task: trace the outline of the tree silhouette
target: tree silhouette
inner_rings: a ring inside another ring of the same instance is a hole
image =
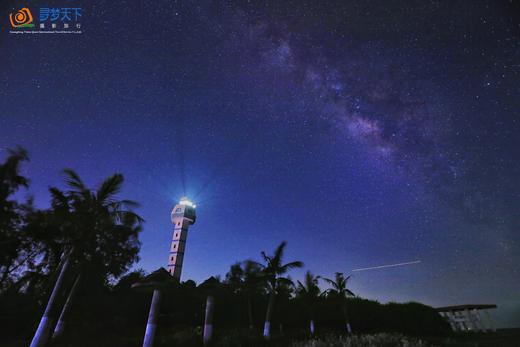
[[[323,278],[326,282],[332,286],[332,288],[328,289],[325,293],[330,296],[335,297],[341,304],[344,316],[347,332],[350,334],[352,331],[349,321],[347,306],[347,297],[351,296],[355,296],[355,294],[347,288],[347,283],[351,276],[344,277],[344,274],[336,271],[334,280],[326,278]]]
[[[226,283],[232,292],[240,296],[245,302],[247,308],[248,324],[250,330],[253,330],[254,326],[253,312],[252,307],[252,300],[254,296],[264,293],[264,278],[262,270],[263,266],[251,260],[247,260],[241,263],[239,262],[232,265],[229,272],[226,275]]]
[[[8,156],[3,164],[0,165],[0,292],[6,290],[12,280],[12,275],[19,270],[30,260],[35,257],[37,253],[34,249],[33,244],[33,240],[24,231],[24,218],[25,210],[30,206],[24,206],[11,198],[21,187],[28,187],[28,180],[19,173],[21,163],[29,160],[27,151],[18,146],[15,150],[8,149]]]
[[[301,298],[305,303],[308,309],[310,334],[314,335],[315,330],[314,315],[314,311],[319,297],[321,293],[318,283],[320,276],[313,276],[311,272],[307,271],[304,278],[304,282],[297,281],[297,290],[296,288],[297,297]]]
[[[292,286],[292,281],[289,279],[281,276],[287,273],[290,269],[303,267],[303,263],[300,261],[295,261],[283,264],[283,260],[284,250],[286,246],[286,241],[283,241],[275,250],[274,254],[271,257],[262,251],[261,254],[266,265],[258,264],[263,267],[263,274],[264,274],[270,295],[265,319],[263,335],[265,339],[270,339],[271,334],[270,333],[271,320],[274,307],[276,294],[279,286],[286,285]]]
[[[128,200],[119,200],[115,197],[120,191],[123,181],[123,175],[115,174],[104,180],[96,190],[87,188],[77,173],[70,169],[65,169],[65,180],[70,189],[64,192],[56,188],[50,189],[53,201],[53,221],[64,253],[63,264],[44,313],[34,337],[31,343],[31,347],[38,347],[46,344],[58,312],[57,299],[61,294],[70,269],[76,269],[76,276],[88,277],[88,281],[81,281],[92,285],[102,285],[112,278],[116,278],[126,271],[131,264],[138,259],[138,253],[140,246],[137,236],[141,229],[142,219],[130,209],[137,206],[135,202]],[[70,310],[72,302],[68,300],[65,310]],[[70,293],[71,301],[75,293]],[[75,291],[79,286],[73,286]],[[66,314],[60,315],[65,318]]]
[[[64,208],[66,211],[57,211],[62,219],[61,222],[63,241],[71,253],[70,257],[79,266],[88,271],[95,271],[103,281],[110,277],[118,277],[128,269],[129,265],[138,259],[138,253],[140,246],[137,236],[141,230],[142,218],[131,210],[139,205],[131,200],[118,200],[116,195],[120,192],[123,182],[123,175],[115,174],[105,179],[96,190],[87,188],[77,174],[71,169],[64,170],[67,185],[72,189],[62,192],[55,188],[50,188],[56,208]]]

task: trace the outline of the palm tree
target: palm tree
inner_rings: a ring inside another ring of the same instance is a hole
[[[22,187],[28,188],[28,180],[20,174],[20,167],[22,162],[29,160],[27,151],[19,147],[15,150],[8,150],[8,156],[4,163],[0,163],[0,291],[6,289],[8,283],[13,273],[23,267],[29,260],[34,258],[36,254],[33,251],[34,247],[25,234],[22,225],[23,218],[22,207],[12,196]]]
[[[286,276],[288,277],[282,280],[277,283],[276,292],[276,305],[275,309],[272,314],[278,314],[279,327],[279,331],[282,336],[284,331],[283,327],[284,323],[291,317],[286,313],[288,313],[290,300],[294,297],[295,285],[290,276]]]
[[[314,309],[321,292],[318,286],[318,281],[321,276],[313,276],[311,272],[307,271],[304,278],[304,283],[297,281],[297,287],[296,292],[298,296],[304,300],[309,311],[309,324],[310,334],[314,335],[315,330],[314,317]]]
[[[264,282],[263,276],[262,269],[256,262],[250,260],[244,261],[244,271],[243,292],[246,298],[247,304],[247,308],[249,325],[249,329],[252,330],[254,329],[254,323],[252,305],[252,301],[254,296],[264,292],[263,282]]]
[[[46,344],[58,310],[56,298],[63,290],[64,280],[71,268],[76,268],[79,274],[85,272],[93,275],[98,281],[103,282],[109,277],[116,278],[126,271],[131,264],[136,260],[140,245],[137,236],[141,229],[142,218],[130,210],[138,205],[133,201],[116,199],[123,182],[123,175],[115,174],[104,180],[96,190],[87,188],[78,175],[70,169],[65,169],[64,173],[70,190],[63,192],[54,187],[50,189],[52,195],[55,227],[59,230],[59,235],[65,260],[53,290],[40,324],[31,343],[31,347],[40,347]],[[69,310],[72,303],[68,302],[64,309]],[[73,286],[73,290],[77,290],[77,286]],[[66,312],[61,316],[66,317]],[[71,301],[73,296],[71,292]]]
[[[264,277],[262,272],[263,266],[251,260],[247,260],[242,263],[238,262],[232,265],[229,272],[226,275],[226,282],[232,292],[241,296],[246,301],[248,320],[249,329],[254,330],[254,323],[252,307],[252,300],[255,295],[260,294],[263,290]]]
[[[66,182],[72,189],[62,194],[68,202],[69,212],[64,232],[64,242],[71,251],[71,258],[85,267],[85,271],[93,269],[100,271],[107,276],[117,277],[126,271],[131,263],[136,260],[139,249],[139,243],[137,236],[141,229],[142,218],[131,210],[139,205],[131,200],[119,200],[115,197],[120,192],[124,178],[121,174],[115,174],[105,179],[96,190],[87,188],[77,174],[69,169],[65,169]],[[60,194],[54,189],[54,193]]]
[[[335,275],[335,279],[333,280],[326,278],[322,278],[333,287],[329,289],[326,292],[327,295],[331,295],[338,299],[341,303],[342,309],[343,310],[346,327],[348,333],[351,334],[352,330],[349,321],[347,307],[347,298],[350,296],[355,296],[355,294],[347,288],[347,283],[351,276],[344,277],[344,274],[336,271]]]
[[[266,265],[258,264],[263,267],[263,274],[264,274],[270,295],[265,319],[263,335],[265,339],[270,339],[270,329],[272,314],[274,307],[276,294],[279,286],[286,285],[292,285],[292,281],[289,279],[281,276],[287,273],[290,269],[303,267],[303,263],[300,261],[295,261],[283,264],[282,259],[283,261],[284,250],[287,243],[284,240],[275,250],[274,254],[272,256],[268,256],[265,252],[261,252],[262,257]]]

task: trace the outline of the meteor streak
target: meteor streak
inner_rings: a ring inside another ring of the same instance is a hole
[[[414,264],[421,263],[420,259],[415,261],[407,262],[393,264],[383,265],[371,267],[354,269],[353,268],[352,272],[364,271],[369,270],[387,268],[392,267],[396,267],[401,266]]]

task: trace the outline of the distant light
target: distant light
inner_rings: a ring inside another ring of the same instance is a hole
[[[182,197],[184,198],[181,198],[179,204],[182,205],[189,206],[195,208],[196,208],[196,205],[187,198],[186,197]]]

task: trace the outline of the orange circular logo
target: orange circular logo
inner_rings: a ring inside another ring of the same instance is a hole
[[[33,27],[34,25],[33,23],[32,25],[33,19],[32,14],[28,8],[23,8],[14,14],[12,12],[9,17],[10,19],[11,24],[13,28],[24,27]]]

